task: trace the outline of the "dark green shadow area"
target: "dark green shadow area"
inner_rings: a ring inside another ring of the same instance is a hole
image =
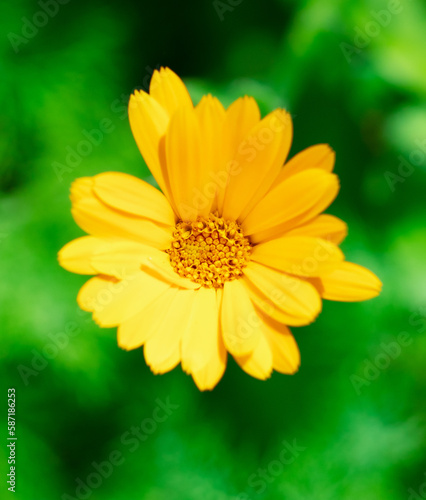
[[[40,1],[19,0],[3,6],[0,18],[0,244],[1,406],[4,420],[0,450],[0,498],[20,500],[127,500],[244,500],[397,500],[426,498],[425,424],[426,290],[425,230],[426,150],[426,8],[422,0],[379,2],[269,0],[261,3],[253,0],[133,2]],[[154,376],[145,365],[142,349],[126,352],[116,346],[116,329],[100,329],[76,307],[76,294],[87,278],[69,273],[58,267],[56,253],[67,242],[83,234],[70,216],[69,187],[74,179],[107,171],[123,171],[153,182],[131,134],[125,107],[134,88],[147,88],[153,69],[168,65],[185,80],[196,103],[206,92],[218,96],[225,105],[244,94],[256,97],[264,115],[279,106],[289,109],[295,122],[292,155],[313,144],[329,143],[336,152],[336,170],[341,182],[340,195],[328,211],[346,220],[350,231],[342,247],[348,259],[371,268],[385,284],[380,298],[357,304],[324,302],[323,312],[313,325],[293,329],[303,358],[299,373],[291,377],[275,373],[266,383],[248,377],[231,359],[223,379],[212,393],[201,393],[179,367],[165,376]],[[7,492],[6,388],[16,388],[17,446],[17,493]],[[104,126],[103,138],[88,151],[80,148],[86,134]],[[152,420],[154,411],[162,411],[162,422]]]

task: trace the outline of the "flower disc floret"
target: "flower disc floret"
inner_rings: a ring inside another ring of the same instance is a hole
[[[171,247],[167,252],[170,257],[171,264],[176,273],[197,283],[207,288],[221,288],[225,282],[235,280],[241,276],[250,259],[251,247],[249,239],[243,235],[241,227],[237,222],[225,220],[211,213],[208,218],[199,218],[193,222],[178,222],[173,234],[174,238]]]

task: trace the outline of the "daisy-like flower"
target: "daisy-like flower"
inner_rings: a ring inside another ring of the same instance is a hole
[[[332,173],[335,156],[329,146],[320,144],[306,149],[285,163],[292,142],[292,121],[286,110],[278,109],[261,119],[257,104],[252,97],[239,98],[226,109],[212,95],[204,96],[195,108],[186,87],[176,74],[167,68],[153,73],[149,93],[136,90],[129,103],[130,124],[137,144],[161,191],[140,179],[123,173],[109,172],[76,180],[71,187],[72,213],[77,224],[88,234],[69,243],[59,253],[59,263],[68,271],[95,276],[85,283],[77,297],[82,309],[93,313],[94,320],[102,327],[118,327],[118,345],[128,350],[144,346],[145,360],[155,374],[167,372],[180,363],[201,390],[212,389],[223,376],[229,352],[244,371],[260,379],[266,379],[275,370],[289,375],[296,372],[300,363],[299,349],[288,327],[310,324],[320,312],[323,299],[342,301],[362,301],[378,295],[382,284],[373,273],[357,264],[346,262],[338,245],[347,235],[346,223],[333,216],[321,214],[336,197],[339,187],[338,177]]]

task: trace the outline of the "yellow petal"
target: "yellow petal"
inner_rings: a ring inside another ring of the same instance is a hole
[[[287,273],[300,276],[318,276],[329,269],[337,262],[344,260],[344,256],[340,249],[334,244],[319,238],[315,238],[307,236],[287,236],[262,243],[254,246],[251,257],[254,261]]]
[[[221,311],[221,324],[225,346],[230,353],[237,356],[243,356],[252,353],[258,342],[260,337],[260,331],[259,327],[260,321],[258,315],[245,287],[241,280],[227,281],[223,288],[223,297]]]
[[[267,316],[282,324],[298,325],[300,323],[300,319],[296,318],[287,311],[283,310],[278,306],[269,298],[265,295],[246,277],[244,277],[243,281],[247,291],[253,303],[256,307],[257,312],[262,316]],[[281,299],[277,292],[277,300]]]
[[[216,297],[216,290],[202,287],[196,293],[192,310],[190,315],[187,319],[188,324],[182,338],[182,368],[189,373],[200,371],[208,362],[217,348],[218,340],[218,318],[219,314]]]
[[[150,95],[160,104],[170,117],[179,107],[192,107],[192,102],[188,90],[180,78],[169,68],[162,67],[159,71],[157,70],[154,71],[151,79],[149,90]]]
[[[162,191],[171,204],[173,201],[168,180],[167,171],[165,163],[161,157],[160,146],[169,124],[170,118],[165,109],[153,97],[142,91],[136,91],[134,95],[131,95],[129,103],[129,119],[132,132],[138,147],[147,165]]]
[[[286,326],[279,323],[270,318],[264,318],[264,328],[263,332],[270,346],[272,352],[274,369],[279,372],[285,374],[292,374],[296,372],[300,365],[300,353],[296,342],[290,331]]]
[[[119,279],[123,279],[140,271],[141,270],[160,280],[179,287],[187,289],[198,289],[200,285],[186,278],[182,278],[175,272],[171,266],[169,257],[166,253],[152,247],[135,242],[129,241],[112,241],[105,244],[96,251],[92,258],[91,262],[93,266],[99,273],[107,275],[113,276]]]
[[[77,179],[71,184],[70,195],[70,199],[73,205],[86,198],[93,196],[92,188],[93,186],[93,177],[82,177]]]
[[[217,384],[225,372],[227,360],[227,353],[220,330],[220,324],[218,324],[218,328],[214,337],[215,342],[211,350],[208,362],[199,370],[192,370],[192,377],[200,391],[208,390],[212,390]],[[216,297],[217,303],[216,308],[218,312],[221,308],[222,289],[218,289],[216,292]]]
[[[201,369],[193,372],[192,375],[193,379],[199,390],[203,391],[208,390],[212,390],[218,383],[222,377],[226,368],[227,356],[227,352],[222,339],[218,338],[217,355],[211,358],[205,366]]]
[[[118,280],[112,277],[106,276],[97,276],[88,280],[81,288],[78,295],[77,300],[79,306],[83,311],[93,312],[97,306],[97,296],[101,294],[104,289],[108,289],[109,286],[116,284]]]
[[[285,315],[285,323],[294,326],[299,326],[308,324],[314,320],[321,310],[321,299],[315,287],[305,281],[290,276],[252,261],[250,261],[248,266],[244,270],[245,277],[255,286],[257,293],[251,297],[255,302],[257,306],[270,316],[274,317],[274,311],[278,310]]]
[[[201,135],[195,111],[184,108],[179,108],[171,119],[165,140],[165,147],[169,179],[176,207],[181,220],[186,221],[196,220],[197,217],[206,207],[200,195],[209,181],[208,173],[201,163]]]
[[[380,293],[382,286],[381,282],[374,273],[363,267],[353,263],[347,262],[343,262],[336,265],[334,270],[321,276],[320,280],[320,289],[322,297],[326,299],[338,301],[347,301],[347,302],[367,300],[376,297]]]
[[[128,240],[112,240],[105,243],[94,252],[91,259],[91,263],[98,273],[116,277],[114,278],[123,279],[130,275],[140,272],[143,260],[152,255],[156,255],[164,253],[159,250],[146,245]]]
[[[245,96],[234,101],[226,111],[226,115],[223,130],[223,163],[217,173],[218,179],[217,205],[220,213],[222,212],[225,193],[229,178],[233,176],[240,170],[234,159],[236,154],[245,138],[260,120],[260,112],[256,101],[251,97]]]
[[[127,174],[116,172],[107,172],[95,176],[93,179],[94,183],[93,188],[94,193],[100,198],[102,202],[114,209],[145,218],[151,219],[156,222],[168,226],[174,226],[175,222],[175,218],[174,213],[168,201],[160,191],[144,181],[133,176]]]
[[[165,290],[170,286],[163,282],[159,282],[145,273],[140,272],[121,281],[105,276],[98,276],[89,280],[80,290],[77,299],[79,305],[82,309],[93,313],[93,318],[101,327],[113,327],[130,318],[141,310],[150,299],[151,287],[154,295],[157,290]]]
[[[264,233],[268,230],[274,229],[276,237],[294,227],[310,220],[327,208],[337,195],[339,187],[338,177],[318,169],[310,169],[295,175],[284,181],[272,190],[264,197],[243,222],[244,235],[253,235],[252,241],[257,242],[267,239]]]
[[[273,355],[270,346],[262,332],[260,336],[258,344],[250,355],[244,356],[234,356],[236,361],[245,372],[252,376],[261,380],[264,380],[270,377],[273,369]]]
[[[73,203],[72,212],[74,218],[77,224],[85,231],[94,236],[106,238],[124,238],[150,245],[160,249],[166,249],[170,247],[173,238],[171,229],[167,229],[155,223],[130,214],[126,214],[120,211],[115,210],[102,203],[98,197],[92,192],[93,183],[93,179],[84,178],[75,180],[71,188],[71,199]]]
[[[85,236],[74,240],[65,245],[58,253],[58,259],[61,266],[65,269],[72,272],[80,274],[97,274],[97,272],[90,263],[90,260],[94,252],[101,246],[105,244],[105,240],[90,236]]]
[[[195,109],[198,120],[201,133],[201,163],[207,172],[206,183],[198,193],[200,209],[200,215],[208,216],[209,212],[214,212],[217,208],[217,202],[216,198],[218,189],[218,182],[220,185],[220,170],[223,166],[223,129],[225,117],[225,111],[222,105],[217,98],[208,95],[203,97]]]
[[[186,289],[200,289],[200,284],[194,282],[189,279],[179,276],[172,268],[169,257],[165,252],[159,252],[155,253],[152,253],[141,261],[141,269],[160,279],[179,287]]]
[[[309,222],[301,225],[287,232],[285,236],[294,236],[298,235],[316,237],[324,239],[338,245],[344,240],[347,235],[348,229],[346,223],[337,217],[327,214],[321,214]]]
[[[154,374],[163,374],[168,372],[172,370],[180,363],[181,359],[181,351],[179,345],[173,344],[173,347],[168,354],[166,358],[165,356],[161,361],[157,360],[156,362],[152,364],[151,369]]]
[[[253,128],[241,143],[236,152],[234,160],[236,166],[233,170],[234,175],[230,176],[226,191],[223,209],[223,217],[232,220],[243,219],[264,196],[281,170],[290,148],[292,139],[292,124],[290,115],[283,110],[278,109],[268,115]]]
[[[141,346],[155,333],[164,316],[165,312],[168,308],[171,300],[176,296],[178,289],[172,288],[157,279],[153,284],[152,290],[148,283],[145,296],[145,301],[141,303],[141,310],[136,314],[122,322],[119,326],[118,331],[118,344],[122,349],[130,350]]]
[[[145,343],[144,352],[145,360],[154,373],[164,373],[165,370],[164,365],[167,360],[173,360],[173,354],[176,349],[180,347],[182,338],[188,327],[188,319],[193,311],[196,295],[198,292],[190,290],[181,290],[175,289],[173,295],[170,299],[167,308],[162,311],[161,316],[161,320],[156,326],[155,333],[149,336]]]
[[[318,168],[328,172],[332,172],[335,161],[335,154],[328,144],[321,144],[312,146],[302,151],[296,155],[286,164],[277,177],[274,183],[274,186],[280,184],[283,180],[288,178],[307,169]]]

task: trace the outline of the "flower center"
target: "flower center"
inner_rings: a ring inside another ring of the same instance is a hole
[[[222,287],[224,283],[238,278],[243,274],[242,270],[247,265],[250,258],[251,248],[250,240],[244,236],[238,223],[231,221],[227,221],[211,213],[207,218],[199,218],[194,222],[178,222],[173,234],[174,238],[171,248],[165,251],[169,254],[171,265],[177,274],[198,283],[207,288],[217,288]]]

